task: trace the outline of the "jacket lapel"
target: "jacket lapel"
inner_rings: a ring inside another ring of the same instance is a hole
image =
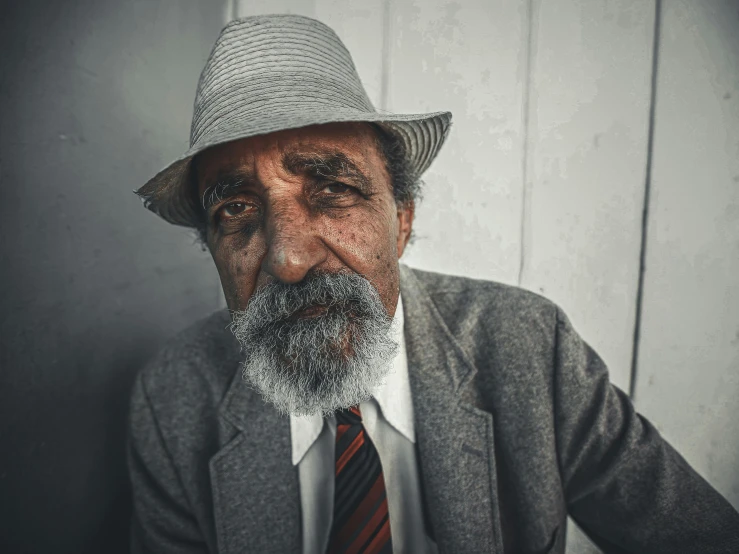
[[[299,552],[301,548],[300,517],[300,503],[297,470],[291,463],[291,443],[289,418],[278,413],[242,382],[238,370],[221,406],[221,415],[231,429],[235,428],[239,431],[210,461],[216,533],[219,554],[241,554],[247,552]]]
[[[422,285],[409,268],[401,265],[401,284],[405,322],[405,334],[419,454],[425,497],[436,541],[441,552],[503,552],[498,505],[492,415],[473,406],[474,398],[468,389],[476,370],[449,331]]]

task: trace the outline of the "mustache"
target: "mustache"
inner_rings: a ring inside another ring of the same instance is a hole
[[[368,279],[356,273],[335,273],[321,272],[310,274],[300,282],[295,284],[272,282],[261,287],[253,294],[244,310],[235,314],[244,316],[253,322],[260,322],[260,326],[268,326],[295,321],[301,311],[317,307],[326,308],[325,313],[317,317],[339,312],[351,318],[359,318],[376,315],[377,306],[382,304],[378,292]]]

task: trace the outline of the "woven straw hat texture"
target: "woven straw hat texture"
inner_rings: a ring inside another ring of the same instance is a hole
[[[173,224],[196,227],[201,218],[190,170],[192,158],[207,148],[234,140],[317,124],[336,122],[371,122],[398,136],[404,144],[411,171],[418,177],[429,167],[444,141],[451,122],[451,112],[407,115],[378,113],[367,96],[347,49],[331,28],[316,20],[298,15],[267,15],[235,19],[224,28],[216,42],[199,80],[194,107],[189,150],[161,171],[137,191],[146,207]]]

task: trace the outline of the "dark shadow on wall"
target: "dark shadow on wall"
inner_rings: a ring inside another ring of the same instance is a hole
[[[131,192],[186,148],[197,76],[222,25],[223,7],[221,1],[181,0],[3,1],[0,26],[0,282],[0,553],[125,553],[131,507],[125,465],[125,425],[129,390],[135,373],[167,337],[218,307],[219,287],[209,256],[198,249],[189,231],[168,226],[146,211]]]

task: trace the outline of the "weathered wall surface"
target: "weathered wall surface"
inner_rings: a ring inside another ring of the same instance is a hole
[[[739,2],[728,0],[701,2],[673,0],[663,2],[656,90],[653,161],[645,258],[646,266],[635,398],[638,407],[702,475],[720,491],[735,507],[739,507]]]
[[[0,24],[0,176],[2,232],[0,236],[0,338],[0,553],[126,553],[129,507],[124,451],[125,421],[130,384],[134,373],[166,337],[217,306],[217,276],[207,255],[198,250],[188,232],[168,226],[143,209],[132,191],[186,147],[194,90],[200,70],[222,24],[222,11],[194,0],[172,2],[75,0],[4,3]]]

